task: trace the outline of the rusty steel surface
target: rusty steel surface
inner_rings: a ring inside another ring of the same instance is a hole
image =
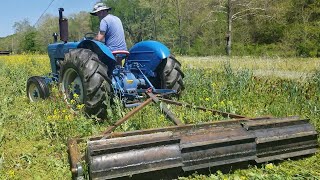
[[[290,118],[285,118],[275,119],[247,122],[243,123],[244,128],[256,136],[257,151],[257,155],[256,162],[259,163],[290,158],[298,156],[313,154],[317,151],[318,146],[317,137],[317,133],[315,129],[309,122],[307,119],[299,119],[299,117],[292,117]]]
[[[139,135],[156,133],[158,132],[175,131],[173,132],[180,131],[186,131],[198,129],[206,129],[210,127],[219,127],[226,128],[235,126],[239,126],[240,123],[255,120],[261,118],[254,118],[250,119],[246,118],[241,118],[239,119],[226,120],[220,121],[208,122],[196,124],[188,124],[177,126],[172,126],[161,128],[148,129],[144,130],[140,130],[124,132],[114,132],[109,134],[108,136],[104,135],[97,136],[93,136],[89,138],[92,141],[99,140],[105,137],[109,138],[124,137]],[[270,117],[266,117],[263,119],[267,119]]]
[[[87,154],[88,163],[91,169],[90,174],[91,179],[111,179],[121,177],[130,176],[134,174],[140,174],[146,172],[162,170],[174,168],[183,166],[182,165],[181,153],[179,147],[180,139],[170,132],[162,132],[149,135],[134,136],[126,138],[123,137],[106,140],[100,140],[88,143]]]
[[[247,118],[243,116],[218,111],[184,104],[174,101],[162,99],[157,97],[153,94],[149,93],[150,98],[106,130],[101,136],[91,137],[84,139],[73,139],[68,142],[70,165],[73,176],[75,178],[83,174],[83,169],[80,163],[80,155],[78,143],[87,141],[86,160],[88,166],[90,179],[115,179],[119,178],[140,179],[169,179],[176,178],[185,174],[212,168],[229,167],[239,164],[261,163],[295,157],[313,154],[317,151],[318,145],[317,138],[318,134],[308,120],[297,117],[275,118],[270,117],[252,118]],[[219,121],[194,124],[182,124],[164,104],[161,109],[169,118],[175,122],[176,126],[162,128],[124,132],[110,132],[112,131],[152,101],[159,104],[160,100],[164,102],[197,109],[205,111],[210,111],[214,114],[219,114],[225,117],[232,117],[237,119]]]
[[[206,169],[225,166],[230,167],[235,164],[242,163],[260,163],[300,156],[312,154],[316,152],[318,146],[317,141],[317,133],[311,124],[307,120],[296,117],[289,117],[287,118],[267,118],[245,119],[230,120],[226,122],[221,121],[216,123],[205,123],[198,125],[186,125],[157,129],[140,131],[121,133],[103,140],[97,138],[89,139],[87,149],[87,161],[90,170],[89,174],[91,179],[104,179],[146,177],[147,175],[155,179],[165,179],[165,176],[155,176],[154,173],[161,172],[164,174],[172,173],[177,177],[185,173]]]
[[[253,161],[255,158],[255,137],[250,134],[246,133],[246,131],[239,126],[235,128],[218,128],[208,129],[208,131],[199,131],[191,134],[183,135],[181,139],[180,147],[182,155],[183,163],[184,164],[182,168],[185,172],[188,171],[192,171],[212,167],[237,163],[249,161]]]
[[[148,172],[151,177],[158,179],[164,178],[161,176],[157,177],[151,176],[158,172],[180,175],[179,173],[221,166],[230,166],[236,163],[257,161],[256,162],[264,162],[311,154],[316,153],[317,143],[317,135],[312,126],[305,120],[300,120],[296,117],[292,118],[280,118],[276,119],[266,118],[246,119],[230,120],[226,122],[208,123],[204,123],[200,125],[187,125],[151,130],[121,133],[117,137],[104,140],[91,140],[88,142],[87,161],[89,163],[91,179],[112,179],[120,177],[135,177],[139,175],[145,177]],[[274,132],[274,127],[283,129],[278,134]],[[254,133],[249,127],[255,127]],[[265,143],[272,142],[272,146]],[[257,131],[258,126],[262,128]],[[296,142],[301,138],[300,142]],[[281,144],[276,146],[273,144]]]
[[[69,159],[70,163],[70,169],[72,173],[73,178],[77,177],[78,173],[77,165],[80,163],[81,157],[78,145],[77,139],[69,139],[67,144],[68,148]]]

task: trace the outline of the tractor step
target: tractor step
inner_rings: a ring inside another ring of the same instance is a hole
[[[113,134],[106,139],[95,137],[88,141],[87,152],[87,161],[89,168],[90,179],[139,178],[163,179],[169,173],[176,176],[193,171],[219,167],[230,167],[235,164],[262,163],[272,161],[313,154],[318,150],[317,133],[314,128],[307,120],[296,117],[290,117],[286,118],[267,118],[245,119],[230,120],[194,125],[183,125],[166,128],[121,133]]]

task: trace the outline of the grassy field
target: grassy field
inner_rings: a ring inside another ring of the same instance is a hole
[[[63,101],[57,87],[53,87],[50,99],[36,103],[29,103],[26,97],[26,82],[29,77],[35,75],[43,75],[50,72],[49,61],[48,57],[44,55],[19,55],[15,56],[0,56],[0,179],[71,179],[68,162],[66,142],[69,137],[82,137],[99,134],[104,128],[124,115],[129,110],[115,105],[109,121],[102,124],[95,123],[95,119],[87,119],[83,114],[81,104],[77,107],[80,113],[73,113]],[[230,59],[225,57],[205,57],[201,58],[187,57],[177,57],[182,62],[185,75],[184,81],[186,88],[180,100],[192,104],[253,117],[270,115],[278,117],[298,115],[304,118],[308,118],[320,133],[320,59],[295,59],[236,57]],[[179,179],[320,179],[320,154],[318,153],[314,156],[298,160],[289,160],[275,164],[271,163],[265,164],[260,167],[253,166],[243,170],[234,170],[226,173],[214,172],[210,175],[203,175],[195,174],[189,177],[183,177]],[[125,131],[160,127],[172,125],[155,107],[149,106],[115,131]],[[221,118],[206,113],[202,113],[191,109],[184,109],[171,106],[170,108],[186,123],[195,123],[209,121],[214,121]]]

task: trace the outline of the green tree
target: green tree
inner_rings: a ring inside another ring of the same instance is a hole
[[[17,45],[14,49],[15,49],[15,52],[19,53],[23,51],[24,51],[24,44],[25,36],[31,31],[35,30],[30,24],[29,20],[27,19],[23,19],[25,20],[19,21],[14,23],[13,27],[15,31],[16,36],[17,37],[11,40],[15,41],[11,43]]]
[[[192,55],[221,55],[226,53],[231,54],[231,46],[233,55],[275,55],[311,57],[320,56],[320,0],[286,0],[280,1],[268,0],[264,1],[254,0],[196,0],[192,1],[184,0],[102,0],[112,8],[111,13],[117,16],[122,20],[125,31],[128,47],[138,42],[151,39],[161,41],[170,48],[174,53]],[[35,30],[26,19],[15,23],[13,27],[16,33],[12,36],[0,38],[0,49],[10,49],[16,52],[39,50],[46,53],[47,45],[53,42],[52,33],[58,31],[58,20],[57,15],[45,15]],[[86,12],[80,12],[69,16],[69,30],[70,40],[80,40],[86,32],[97,32],[99,27],[99,19]]]
[[[287,12],[287,16],[286,16],[288,24],[288,28],[286,28],[285,33],[285,40],[290,44],[291,48],[295,48],[297,56],[307,57],[311,57],[320,56],[320,50],[319,52],[320,42],[319,43],[320,35],[320,31],[319,27],[320,19],[320,1],[316,0],[305,0],[297,1],[291,0],[291,9]]]
[[[13,28],[14,28],[16,33],[21,33],[29,31],[32,29],[32,25],[31,27],[29,20],[27,19],[23,19],[25,20],[19,21],[14,23]]]
[[[90,26],[91,32],[98,32],[99,30],[99,26],[100,22],[99,24],[99,18],[96,16],[90,16]]]
[[[21,43],[22,50],[25,52],[36,52],[40,50],[39,47],[38,43],[36,41],[37,32],[35,30],[31,30],[31,31],[26,32],[24,38]]]
[[[82,39],[86,33],[91,32],[91,27],[90,14],[87,12],[83,12],[83,11],[76,14],[71,14],[73,15],[69,16],[69,39],[72,41],[78,41]]]
[[[36,41],[38,44],[41,53],[46,53],[48,44],[53,43],[53,33],[59,33],[58,22],[58,18],[59,17],[48,14],[44,16],[43,17],[36,28],[37,30],[37,34]]]
[[[126,40],[129,47],[136,43],[141,41],[144,40],[151,39],[152,35],[152,26],[150,26],[150,19],[148,18],[151,12],[151,10],[147,8],[140,6],[140,0],[104,0],[104,2],[109,5],[108,6],[112,7],[112,9],[111,13],[117,16],[122,20],[124,28],[126,35]]]

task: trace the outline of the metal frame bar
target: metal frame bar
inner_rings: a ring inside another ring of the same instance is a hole
[[[171,120],[177,125],[180,126],[178,125],[183,125],[182,121],[179,119],[175,117],[175,116],[168,108],[165,104],[160,104],[161,111]],[[155,97],[157,96],[155,95],[151,92],[147,92],[147,94],[155,103],[159,104],[160,102],[159,98]]]
[[[206,111],[210,111],[214,114],[218,114],[224,116],[222,117],[238,118],[246,118],[246,117],[241,115],[230,113],[228,113],[212,109],[208,109],[203,107],[194,106],[186,103],[182,103],[180,102],[167,99],[163,98],[158,98],[162,101],[167,103],[172,104],[179,106],[184,106],[189,108],[193,108],[199,110]]]
[[[150,103],[151,103],[153,99],[151,98],[148,99],[144,102],[135,108],[127,114],[122,118],[119,120],[113,125],[108,127],[103,133],[104,134],[108,134],[110,133],[119,126],[123,123],[125,122],[131,117],[139,111]]]

